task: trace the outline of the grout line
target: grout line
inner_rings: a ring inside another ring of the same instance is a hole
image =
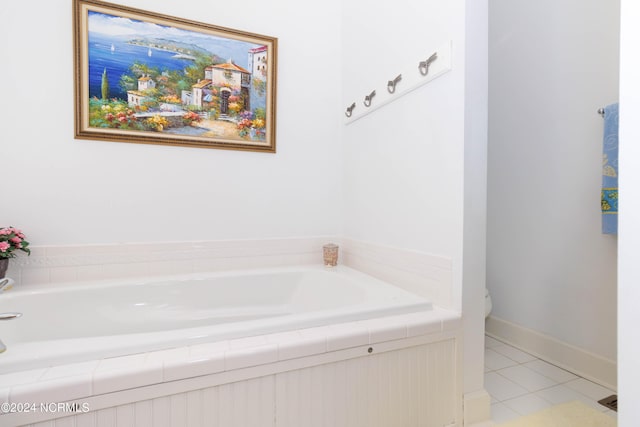
[[[511,345],[493,337],[491,339],[501,343],[499,346],[487,346],[485,340],[485,351],[489,349],[514,362],[516,365],[508,366],[503,368],[495,369],[484,367],[488,370],[483,374],[494,373],[526,390],[527,393],[511,397],[508,399],[500,400],[494,396],[490,395],[492,401],[491,405],[503,404],[514,412],[519,413],[504,403],[506,402],[526,396],[533,395],[552,406],[556,404],[541,396],[537,395],[537,393],[559,386],[564,386],[584,398],[597,404],[597,401],[581,392],[565,385],[569,383],[581,379],[597,385],[598,384],[546,361],[527,352],[516,348]],[[535,391],[530,391],[521,384],[501,374],[501,370],[512,368],[517,366],[522,366],[529,370],[554,382],[555,384],[540,389]],[[559,381],[535,370],[523,365],[536,361],[542,361],[563,371],[570,373],[576,377],[565,381]],[[494,349],[500,346],[504,346],[512,348],[534,357],[534,359],[522,362],[518,361]],[[602,405],[602,413],[614,412]],[[609,391],[614,392],[605,387]]]

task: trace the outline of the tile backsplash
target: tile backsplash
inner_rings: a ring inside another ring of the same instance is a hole
[[[31,257],[19,256],[11,260],[7,275],[15,280],[17,286],[28,287],[51,283],[77,283],[89,281],[162,276],[232,270],[277,267],[311,264],[321,264],[323,260],[323,246],[329,242],[340,244],[339,263],[351,267],[429,299],[435,304],[445,308],[453,308],[452,283],[452,260],[447,257],[333,236],[315,236],[306,238],[289,238],[277,239],[132,243],[97,245],[33,246]]]
[[[114,279],[118,278],[182,274],[235,269],[259,268],[322,263],[322,245],[337,239],[333,236],[323,237],[284,239],[141,243],[133,243],[98,245],[33,246],[31,257],[21,256],[11,259],[7,275],[16,281],[16,285],[28,286],[42,284]]]

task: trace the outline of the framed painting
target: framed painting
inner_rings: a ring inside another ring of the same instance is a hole
[[[276,66],[277,42],[275,38],[159,14],[94,0],[74,0],[75,138],[83,139],[271,152],[275,152],[276,122]]]

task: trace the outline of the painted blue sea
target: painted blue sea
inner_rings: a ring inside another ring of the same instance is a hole
[[[102,73],[106,67],[110,90],[110,97],[127,99],[126,90],[120,87],[120,79],[123,74],[127,74],[131,65],[137,61],[151,67],[158,67],[161,71],[168,70],[182,70],[193,63],[190,59],[175,58],[176,53],[127,43],[128,39],[93,34],[89,33],[88,41],[89,45],[89,96],[101,98],[101,89]]]

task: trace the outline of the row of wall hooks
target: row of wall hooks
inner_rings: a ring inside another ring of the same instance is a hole
[[[429,67],[437,58],[437,51],[426,60],[419,62],[418,69],[421,75],[427,76],[429,72]],[[389,80],[387,84],[387,88],[388,92],[392,94],[395,93],[396,85],[400,82],[402,78],[402,74],[399,74],[395,79]],[[363,103],[365,107],[370,107],[372,104],[372,98],[376,95],[376,91],[374,89],[369,95],[365,96]],[[345,114],[347,117],[351,117],[356,105],[354,101],[348,108],[347,107]]]
[[[432,80],[447,71],[451,70],[451,42],[436,51],[423,61],[419,61],[417,66],[418,72],[401,73],[391,80],[388,80],[385,91],[374,101],[374,97],[379,93],[375,89],[365,96],[362,102],[365,108],[358,108],[357,102],[351,102],[344,113],[349,122],[353,121],[412,90]]]

